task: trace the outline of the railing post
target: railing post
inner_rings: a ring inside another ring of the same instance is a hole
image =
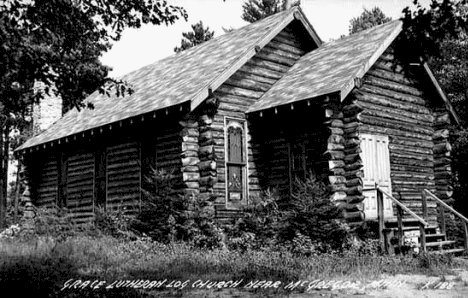
[[[402,206],[397,205],[397,211],[398,229],[398,245],[400,255],[402,253],[403,239],[403,211],[401,207]]]
[[[426,194],[424,190],[423,189],[421,193],[422,203],[422,207],[423,219],[425,219],[426,220],[428,216],[427,203],[427,199]]]
[[[388,249],[386,246],[386,244],[384,232],[384,215],[383,198],[383,194],[380,190],[376,184],[377,200],[377,208],[378,216],[379,230],[379,234],[382,251],[388,251]]]
[[[440,220],[440,223],[441,233],[446,235],[446,231],[445,214],[445,207],[440,204],[438,204],[438,208]]]
[[[419,223],[420,233],[420,247],[423,252],[425,252],[427,251],[426,246],[426,240],[425,225],[423,223]]]

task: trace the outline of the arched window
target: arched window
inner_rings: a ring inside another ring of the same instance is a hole
[[[246,152],[245,129],[245,122],[238,120],[230,119],[226,119],[226,134],[225,138],[226,142],[226,179],[227,201],[228,203],[240,203],[245,202],[246,192],[246,163],[247,156]]]

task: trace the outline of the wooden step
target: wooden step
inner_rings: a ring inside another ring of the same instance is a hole
[[[450,240],[446,240],[444,241],[438,241],[430,242],[426,242],[426,247],[435,247],[439,246],[455,244],[456,242],[457,241]]]
[[[403,226],[402,229],[404,231],[414,231],[419,230],[419,226]],[[390,231],[390,230],[398,232],[398,227],[387,227],[383,229],[385,230],[383,231]],[[426,232],[428,231],[426,230],[433,230],[438,228],[438,226],[436,225],[429,225],[429,226],[425,228]],[[429,235],[437,235],[435,234],[426,234]]]
[[[443,238],[441,239],[446,239],[446,234],[438,233],[436,234],[426,234],[426,240],[431,240],[431,242],[435,240],[433,239]]]
[[[433,251],[429,251],[429,253],[434,254],[451,254],[462,253],[466,250],[463,248],[457,248],[453,249],[446,249]]]

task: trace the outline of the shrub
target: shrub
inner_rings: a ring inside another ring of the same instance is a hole
[[[216,247],[221,246],[224,238],[222,231],[215,222],[214,217],[214,210],[210,201],[207,197],[199,195],[184,195],[176,191],[175,183],[177,182],[173,174],[162,171],[153,170],[147,178],[149,189],[142,192],[144,193],[141,210],[133,221],[132,228],[140,233],[147,235],[154,240],[165,243],[171,242],[177,240],[189,241],[200,247]]]
[[[320,182],[311,174],[305,181],[296,181],[296,189],[288,204],[279,204],[280,199],[274,192],[268,191],[259,197],[251,208],[247,209],[244,216],[236,222],[234,226],[227,229],[228,243],[231,248],[244,250],[251,249],[258,249],[264,247],[280,246],[296,253],[307,254],[318,253],[342,248],[349,238],[349,233],[340,209],[330,200],[330,192],[326,186]]]
[[[335,205],[330,199],[331,194],[328,188],[311,173],[305,181],[296,180],[296,190],[292,195],[290,207],[285,212],[285,216],[283,216],[283,229],[281,236],[283,239],[290,240],[299,235],[307,236],[316,244],[326,251],[329,248],[335,249],[340,248],[347,242],[349,234],[348,230],[342,215],[342,210]]]

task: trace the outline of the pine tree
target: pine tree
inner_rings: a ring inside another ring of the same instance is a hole
[[[289,8],[289,6],[299,6],[301,1],[279,0],[248,0],[242,5],[243,13],[241,17],[243,20],[252,23],[267,17],[274,14],[285,10]]]
[[[181,47],[174,47],[174,52],[178,53],[187,49],[195,46],[200,44],[213,38],[214,34],[214,31],[210,31],[208,27],[204,28],[202,21],[199,22],[191,26],[193,31],[191,32],[186,32],[182,33],[183,37],[181,41]]]
[[[370,10],[364,9],[364,10],[359,17],[354,18],[350,20],[349,34],[353,34],[373,27],[382,24],[386,23],[392,20],[391,18],[386,16],[379,7],[375,7]]]

